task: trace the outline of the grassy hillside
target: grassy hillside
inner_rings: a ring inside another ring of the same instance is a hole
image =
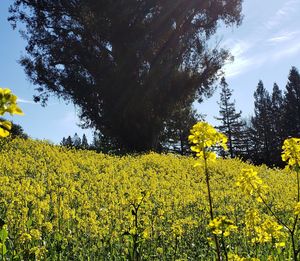
[[[2,141],[0,156],[0,221],[2,229],[0,235],[0,257],[19,260],[33,259],[67,260],[212,260],[216,258],[213,240],[213,233],[218,234],[224,255],[230,260],[241,260],[237,256],[266,260],[272,256],[282,260],[291,257],[291,245],[286,231],[258,198],[254,190],[251,196],[236,185],[242,170],[250,167],[257,171],[265,184],[269,186],[266,199],[269,207],[283,220],[288,223],[293,214],[297,189],[294,175],[287,170],[272,170],[265,167],[254,167],[237,160],[219,160],[209,166],[214,210],[216,216],[226,216],[230,222],[222,224],[217,232],[209,222],[209,217],[205,176],[201,167],[194,168],[196,159],[171,155],[162,155],[151,153],[146,155],[117,157],[86,151],[68,150],[64,148],[37,141],[16,139],[7,143]]]

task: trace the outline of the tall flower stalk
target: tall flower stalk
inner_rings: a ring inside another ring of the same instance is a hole
[[[192,144],[191,149],[195,153],[199,160],[195,166],[200,166],[204,168],[205,178],[206,183],[207,187],[210,218],[212,222],[214,220],[213,201],[211,193],[209,164],[210,164],[216,160],[217,156],[213,149],[215,146],[219,146],[226,150],[227,150],[227,137],[223,134],[218,132],[209,124],[205,122],[199,122],[193,126],[191,130],[191,134],[188,138],[190,143]],[[217,235],[214,232],[214,238],[218,260],[221,260],[221,253]]]
[[[298,230],[298,224],[300,212],[300,182],[299,178],[300,164],[300,138],[290,138],[285,140],[283,145],[282,160],[286,162],[288,166],[296,175],[297,190],[296,203],[294,209],[294,218],[291,218],[292,223],[290,224],[286,223],[270,206],[267,202],[267,197],[266,197],[268,188],[263,182],[261,178],[259,177],[257,172],[250,168],[248,169],[243,169],[241,175],[238,180],[236,184],[239,187],[247,194],[254,196],[259,203],[263,203],[266,208],[276,220],[278,222],[270,222],[259,228],[257,227],[255,228],[258,235],[258,239],[254,239],[259,243],[265,243],[263,242],[278,240],[278,241],[275,245],[279,247],[285,247],[285,242],[281,240],[284,238],[282,228],[289,233],[292,245],[293,257],[294,261],[298,261],[299,251],[300,253],[299,245],[296,234]],[[270,238],[267,240],[259,235],[263,234],[266,230],[266,226]],[[269,231],[273,231],[272,233]]]
[[[291,170],[296,172],[297,186],[297,200],[296,205],[294,211],[295,216],[294,221],[292,227],[289,231],[290,231],[292,243],[294,258],[294,260],[298,260],[298,256],[300,251],[299,247],[297,248],[296,240],[295,235],[297,230],[300,211],[300,182],[299,178],[300,162],[300,139],[298,138],[290,138],[285,140],[282,149],[283,149],[282,158],[283,161],[287,162],[288,166]]]

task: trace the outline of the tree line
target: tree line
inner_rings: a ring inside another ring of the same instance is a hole
[[[220,123],[216,128],[228,137],[228,153],[220,152],[224,157],[239,158],[250,161],[258,165],[263,163],[269,166],[283,166],[281,159],[281,148],[284,140],[289,137],[300,137],[300,76],[296,67],[292,67],[289,73],[288,80],[284,91],[283,92],[275,82],[271,93],[265,88],[262,79],[258,83],[254,95],[254,110],[253,115],[249,118],[244,118],[241,111],[236,110],[235,102],[232,98],[233,91],[228,85],[224,76],[220,82],[220,99],[218,103],[219,109],[219,116],[215,117]],[[183,155],[190,155],[190,146],[188,142],[188,137],[190,129],[197,121],[204,120],[204,116],[198,113],[194,107],[188,103],[184,107],[179,107],[173,111],[171,118],[163,123],[164,127],[159,136],[158,143],[158,152],[170,153],[177,153]],[[121,154],[124,153],[113,140],[107,137],[98,131],[95,130],[91,144],[88,144],[85,134],[82,139],[76,134],[72,137],[63,138],[61,145],[69,147],[73,147],[81,149],[90,149],[105,153]]]
[[[187,105],[183,108],[179,107],[173,111],[172,115],[170,119],[163,122],[163,129],[160,134],[158,140],[158,147],[157,152],[166,153],[177,153],[181,155],[190,155],[190,146],[188,142],[188,136],[190,133],[190,127],[194,125],[197,121],[203,120],[203,116],[194,109],[192,105]],[[121,155],[122,154],[127,153],[126,150],[122,150],[118,145],[116,141],[104,135],[99,131],[94,131],[92,141],[89,143],[84,133],[81,139],[77,133],[72,136],[64,137],[60,143],[60,145],[65,146],[69,148],[84,149],[94,150],[98,152]]]
[[[254,93],[254,114],[248,119],[243,119],[241,111],[237,112],[235,106],[235,102],[231,100],[232,91],[223,77],[221,81],[221,92],[219,104],[220,108],[219,112],[220,116],[215,118],[220,121],[218,129],[228,136],[229,150],[229,157],[240,157],[243,159],[252,161],[255,164],[265,164],[269,166],[283,166],[281,159],[281,154],[283,141],[289,137],[300,137],[300,77],[297,67],[292,67],[289,73],[288,80],[284,91],[283,92],[275,82],[271,93],[265,88],[263,83],[260,79]]]

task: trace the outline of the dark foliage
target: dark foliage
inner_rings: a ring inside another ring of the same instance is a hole
[[[269,165],[271,160],[271,155],[272,139],[271,126],[272,122],[271,117],[271,98],[269,92],[265,88],[262,81],[260,80],[254,93],[254,115],[251,120],[252,126],[252,135],[254,151],[254,162],[257,164],[265,163]]]
[[[88,141],[85,134],[83,134],[81,141],[81,148],[84,149],[89,149],[89,146]]]
[[[256,164],[266,164],[269,166],[283,167],[285,164],[282,162],[281,157],[282,147],[284,139],[291,137],[300,137],[300,76],[296,68],[292,67],[290,71],[284,96],[278,85],[274,83],[271,95],[269,93],[264,87],[262,81],[260,81],[254,94],[255,102],[255,109],[254,114],[248,127],[250,131],[250,143],[249,158]]]
[[[89,145],[85,134],[83,134],[82,139],[81,139],[77,133],[75,133],[72,138],[70,135],[66,138],[64,136],[62,140],[60,143],[61,146],[64,146],[69,148],[84,149],[90,149],[90,145]]]
[[[274,83],[271,98],[271,117],[270,115],[271,122],[271,126],[270,126],[272,138],[271,136],[271,149],[270,153],[271,161],[270,163],[275,166],[280,166],[280,167],[284,166],[284,165],[281,159],[281,155],[283,142],[285,138],[285,133],[284,118],[284,98],[281,91],[276,83]]]
[[[35,100],[45,104],[49,95],[53,93],[67,101],[71,101],[80,108],[80,115],[85,127],[94,127],[109,139],[115,140],[119,147],[132,151],[156,150],[159,143],[159,136],[165,121],[170,118],[176,105],[192,97],[201,100],[202,96],[211,94],[213,82],[228,56],[228,51],[207,47],[207,40],[215,33],[219,22],[223,22],[228,26],[241,23],[241,0],[207,0],[203,1],[193,0],[112,0],[15,0],[10,10],[11,16],[9,20],[14,27],[19,22],[25,24],[23,35],[27,41],[26,54],[20,61],[32,82],[38,86]]]
[[[123,148],[119,148],[115,140],[103,135],[101,132],[95,130],[92,143],[90,147],[90,149],[95,150],[95,151],[108,154],[121,155],[125,154],[126,152]]]
[[[244,150],[242,147],[243,145],[244,147],[242,133],[242,129],[244,124],[241,119],[241,111],[237,112],[235,108],[235,101],[231,101],[231,98],[233,90],[230,89],[224,77],[222,77],[220,84],[221,89],[220,98],[220,102],[218,102],[220,109],[219,111],[220,117],[216,117],[217,120],[221,121],[221,125],[217,126],[218,129],[227,136],[228,142],[229,154],[231,158],[235,157]]]
[[[190,130],[194,124],[203,118],[203,117],[198,114],[194,108],[190,105],[178,105],[176,109],[173,112],[170,118],[164,124],[164,128],[162,133],[159,139],[160,150],[164,152],[168,152],[177,153],[183,155],[187,155],[191,153],[190,149],[190,145],[188,141],[188,137],[190,134]]]
[[[294,137],[300,137],[300,75],[297,69],[298,68],[292,67],[289,74],[285,92],[284,97],[284,107],[283,105],[284,111],[284,126],[285,132],[284,136],[287,137],[291,136]]]

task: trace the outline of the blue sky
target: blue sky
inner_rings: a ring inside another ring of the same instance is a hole
[[[300,71],[300,20],[297,16],[300,10],[300,0],[244,0],[243,9],[244,19],[242,25],[237,28],[220,28],[211,44],[221,41],[221,45],[231,50],[235,58],[234,62],[227,64],[224,68],[226,79],[230,87],[234,90],[233,97],[236,101],[236,110],[242,110],[244,117],[250,116],[253,112],[253,94],[259,80],[263,81],[266,88],[271,91],[275,81],[284,90],[287,81],[287,77],[291,66],[296,66]],[[22,68],[17,62],[21,56],[25,54],[25,43],[17,31],[13,31],[7,20],[9,6],[12,0],[1,0],[0,7],[0,33],[1,37],[0,48],[0,87],[9,87],[19,98],[20,105],[24,112],[24,116],[13,116],[13,121],[21,125],[31,137],[50,140],[56,143],[60,142],[62,138],[77,132],[81,137],[84,132],[91,141],[92,131],[80,129],[76,124],[80,122],[76,115],[76,109],[72,104],[68,105],[54,97],[50,99],[48,106],[44,108],[32,102],[35,87],[28,80]],[[219,94],[218,89],[213,96],[196,106],[199,112],[207,115],[206,120],[214,125],[219,123],[213,118],[218,115],[218,106]]]
[[[242,110],[244,118],[253,115],[254,101],[253,95],[259,80],[263,81],[265,87],[271,92],[275,81],[283,91],[284,90],[289,72],[292,66],[296,66],[300,71],[300,21],[298,16],[300,9],[300,0],[244,0],[243,9],[244,19],[241,26],[237,28],[221,29],[216,37],[216,41],[222,39],[221,45],[228,48],[234,56],[234,62],[226,65],[224,69],[227,82],[234,91],[233,97],[236,101],[236,106],[237,110]],[[196,107],[199,111],[207,115],[206,120],[213,124],[219,124],[213,117],[219,114],[219,109],[216,105],[220,97],[218,89],[213,96]]]
[[[34,103],[32,100],[33,95],[37,93],[34,90],[35,86],[31,84],[24,72],[22,67],[17,63],[21,56],[25,54],[25,49],[26,43],[21,37],[17,30],[13,30],[9,23],[7,22],[8,10],[11,0],[1,0],[0,5],[0,33],[1,37],[0,46],[0,55],[1,59],[0,66],[0,88],[9,87],[19,98],[19,104],[25,114],[24,116],[19,116],[7,117],[16,123],[21,125],[26,133],[33,138],[44,139],[49,140],[55,143],[59,143],[63,137],[72,136],[77,132],[81,138],[84,132],[90,142],[92,139],[92,131],[88,130],[83,130],[76,125],[80,122],[76,114],[76,110],[72,104],[66,105],[65,102],[54,97],[49,100],[48,106],[43,107],[39,104]]]

